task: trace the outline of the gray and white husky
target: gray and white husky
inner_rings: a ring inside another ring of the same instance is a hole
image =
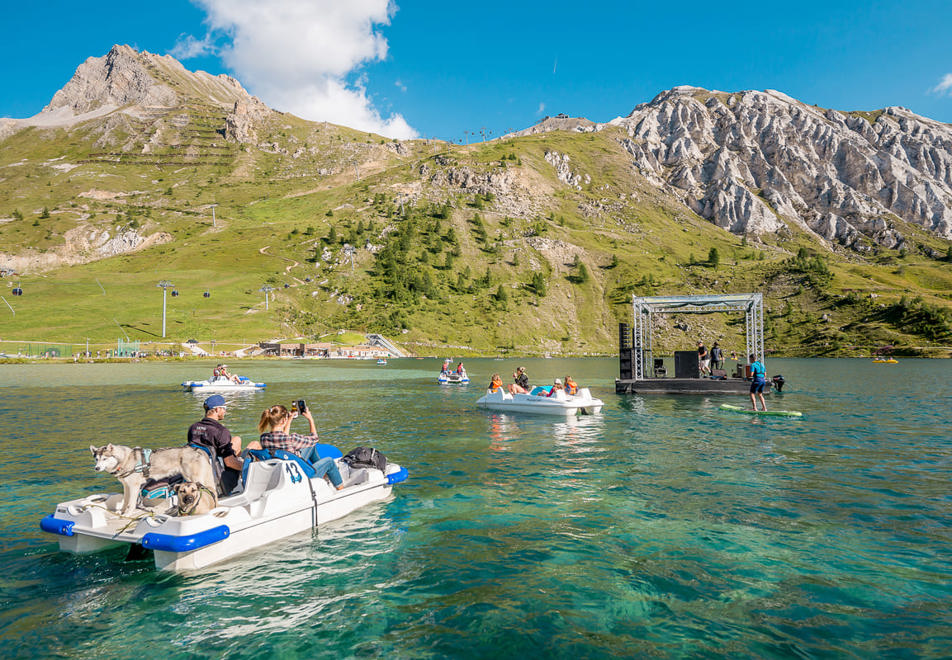
[[[148,479],[162,479],[178,474],[182,475],[186,481],[197,482],[214,490],[215,484],[211,463],[207,454],[201,450],[190,447],[165,448],[153,450],[149,457],[144,449],[120,445],[108,444],[101,447],[89,446],[95,461],[95,470],[112,474],[119,479],[123,487],[123,499],[119,514],[128,515],[136,509],[139,495],[142,487]]]

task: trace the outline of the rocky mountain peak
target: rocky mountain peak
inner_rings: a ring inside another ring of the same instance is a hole
[[[68,108],[75,115],[83,114],[105,106],[120,107],[132,103],[146,105],[172,105],[176,100],[176,95],[169,86],[157,80],[149,66],[150,54],[138,52],[126,45],[116,45],[103,57],[91,57],[78,67],[70,81],[54,95],[49,105],[44,108],[44,112],[52,112],[61,108]]]
[[[628,116],[608,122],[628,130],[623,143],[641,174],[702,216],[736,234],[760,234],[787,230],[792,224],[825,240],[864,250],[874,243],[897,248],[907,239],[903,221],[952,239],[952,128],[897,107],[871,112],[843,112],[810,106],[774,90],[728,93],[683,85],[661,93],[650,102],[636,106]]]
[[[150,107],[168,107],[192,100],[214,104],[230,110],[239,99],[247,102],[251,98],[238,81],[224,74],[214,76],[203,71],[189,72],[176,58],[136,50],[127,45],[116,45],[103,57],[91,57],[78,67],[70,81],[55,94],[42,113],[70,114],[78,116],[92,112],[115,109],[131,105]]]

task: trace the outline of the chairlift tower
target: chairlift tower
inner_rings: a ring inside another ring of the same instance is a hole
[[[174,286],[169,280],[161,280],[156,286],[163,289],[163,298],[162,321],[162,337],[166,338],[166,312],[167,290]]]
[[[269,294],[276,288],[268,285],[260,287],[260,291],[264,292],[265,296],[266,310],[267,312],[269,308]]]
[[[353,275],[354,269],[354,261],[355,247],[349,244],[350,243],[345,243],[342,249],[344,254],[349,258],[352,272]]]

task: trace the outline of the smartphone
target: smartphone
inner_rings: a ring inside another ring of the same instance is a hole
[[[297,400],[295,404],[297,409],[300,414],[303,414],[307,409],[306,403],[304,399],[300,400]]]

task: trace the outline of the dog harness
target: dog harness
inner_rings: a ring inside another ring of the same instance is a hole
[[[142,473],[144,477],[149,478],[149,473],[150,461],[153,450],[136,447],[132,451],[136,459],[136,463],[133,468],[121,474],[116,472],[117,477],[122,479],[134,473],[138,472]]]

